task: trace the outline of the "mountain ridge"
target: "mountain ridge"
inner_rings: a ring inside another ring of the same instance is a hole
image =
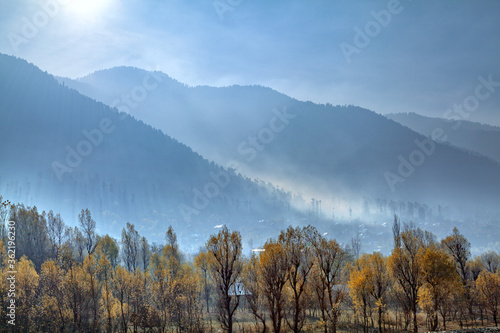
[[[463,149],[473,151],[490,158],[500,164],[500,149],[495,143],[500,143],[500,128],[492,125],[475,122],[471,122],[463,119],[447,119],[436,117],[429,117],[423,116],[413,113],[400,113],[386,115],[388,118],[398,122],[403,125],[425,136],[429,136],[434,129],[443,129],[446,133],[446,142]]]
[[[128,221],[134,222],[140,231],[156,241],[163,239],[163,235],[157,235],[155,226],[172,224],[185,239],[192,238],[192,234],[185,231],[195,227],[200,239],[209,234],[214,224],[252,224],[265,216],[270,219],[283,220],[289,213],[284,204],[287,194],[271,186],[266,188],[204,159],[185,145],[144,123],[110,108],[58,83],[53,77],[28,62],[0,54],[0,88],[6,95],[0,102],[3,121],[0,125],[0,155],[3,159],[1,167],[0,192],[11,201],[55,209],[72,222],[81,208],[89,208],[101,223],[101,233],[111,232]],[[186,242],[192,246],[199,246],[196,239]],[[251,234],[267,232],[257,228]]]
[[[291,170],[301,165],[299,177],[314,171],[318,174],[315,180],[305,179],[303,183],[312,182],[314,187],[323,185],[332,186],[339,181],[348,181],[338,187],[342,189],[355,186],[354,192],[368,187],[370,196],[390,196],[392,191],[385,181],[384,174],[391,172],[396,175],[400,155],[406,158],[416,149],[415,140],[424,140],[420,133],[407,129],[377,113],[354,106],[342,106],[323,105],[299,101],[268,88],[257,89],[253,86],[208,87],[204,86],[189,87],[181,83],[172,85],[168,81],[166,86],[159,85],[133,108],[128,107],[126,111],[135,115],[147,123],[154,124],[180,141],[185,143],[203,156],[222,165],[229,165],[236,160],[243,171],[273,181],[282,174],[282,170],[288,171],[288,179],[296,177]],[[94,88],[99,94],[92,96],[112,106],[117,97],[131,93],[150,72],[139,70],[144,76],[133,80],[124,75],[120,82],[112,82],[114,68],[92,73]],[[296,110],[299,121],[291,120],[283,132],[269,132],[269,122],[277,108],[281,109],[290,108]],[[439,159],[441,170],[445,168],[445,160],[434,155],[427,158],[424,166],[418,168],[411,178],[398,183],[402,185],[411,182],[401,195],[430,181],[419,176],[433,160]],[[467,152],[437,143],[437,149],[473,164],[473,158],[467,157]],[[361,168],[363,163],[370,163],[377,171],[367,169],[359,170],[359,177],[349,177],[349,173]],[[270,144],[264,144],[257,137],[269,135]],[[421,191],[413,196],[418,199],[427,196]],[[446,187],[454,185],[453,179],[448,179]],[[341,177],[331,177],[333,169]],[[117,104],[117,108],[125,109],[127,105]],[[465,171],[456,170],[464,179]],[[127,68],[120,68],[118,72],[126,72]],[[488,182],[480,181],[489,189]],[[207,133],[196,134],[201,129]],[[300,155],[309,157],[300,160]],[[284,161],[273,156],[284,157]],[[246,161],[250,157],[252,166]],[[371,154],[371,161],[365,158]],[[354,160],[365,161],[357,164]],[[127,69],[137,73],[137,69]],[[378,160],[375,151],[381,156]],[[388,164],[384,161],[394,160]]]
[[[372,111],[360,107],[324,105],[294,100],[269,88],[237,86],[227,88],[185,87],[172,81],[173,89],[157,84],[153,74],[140,72],[136,80],[123,80],[99,91],[110,103],[126,94],[136,97],[132,105],[120,104],[113,107],[82,95],[67,81],[62,85],[34,66],[2,55],[2,89],[7,97],[0,102],[1,110],[23,110],[17,113],[4,112],[1,142],[11,139],[14,145],[2,145],[0,154],[9,158],[1,165],[0,193],[11,200],[58,209],[52,203],[57,202],[65,207],[66,215],[73,219],[81,208],[90,208],[107,226],[99,232],[115,229],[128,220],[136,223],[142,234],[154,233],[160,227],[171,223],[196,251],[197,240],[213,232],[213,226],[226,224],[238,227],[249,244],[286,225],[314,224],[341,239],[363,233],[365,222],[371,224],[374,231],[396,213],[407,221],[442,223],[441,234],[447,233],[447,224],[465,225],[477,220],[479,225],[498,226],[499,166],[484,158],[437,142],[429,143],[428,138]],[[96,129],[103,133],[103,140],[72,172],[64,174],[62,185],[51,167],[54,161],[63,163],[71,150],[78,152],[78,146],[82,140],[100,142]],[[414,167],[410,175],[402,177],[398,172],[402,158],[407,161],[420,153],[425,159],[422,164]],[[402,179],[392,192],[385,176],[388,172]],[[181,138],[172,137],[166,123],[173,130],[199,145],[194,147]],[[434,145],[433,152],[427,155],[416,142]],[[383,237],[376,237],[368,244],[376,248],[386,243]],[[109,122],[100,123],[106,117],[116,126],[112,133],[104,133],[110,126]],[[143,118],[147,113],[164,117],[150,122]],[[220,174],[223,169],[232,180],[228,186]],[[214,158],[199,148],[210,147]],[[219,186],[210,172],[219,173]],[[123,112],[123,105],[128,106],[132,117]],[[383,228],[384,236],[390,240],[390,235]],[[491,236],[500,234],[492,228]],[[13,128],[22,129],[22,135]]]

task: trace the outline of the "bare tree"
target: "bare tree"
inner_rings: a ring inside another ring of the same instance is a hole
[[[61,247],[65,242],[67,238],[67,228],[62,219],[60,214],[54,215],[52,210],[50,210],[47,216],[47,222],[48,234],[52,247],[52,257],[57,258]]]
[[[305,323],[305,292],[309,274],[313,266],[313,256],[305,232],[305,227],[302,231],[299,227],[295,228],[291,227],[281,233],[278,240],[283,246],[285,250],[285,254],[288,258],[289,267],[288,276],[288,281],[291,291],[292,304],[290,314],[291,320],[287,320],[287,324],[291,331],[298,333],[302,328]]]
[[[500,267],[500,255],[498,254],[494,251],[489,251],[485,253],[484,253],[479,256],[479,259],[484,266],[486,270],[492,273],[496,273],[496,272]]]
[[[144,271],[148,270],[148,268],[151,256],[151,251],[150,246],[146,238],[142,237],[140,241],[140,245],[141,263]]]
[[[171,257],[181,264],[182,260],[182,256],[177,242],[177,237],[172,226],[169,226],[169,227],[165,235],[166,243],[165,247],[163,249],[164,255],[167,257]]]
[[[33,262],[38,270],[47,258],[49,250],[49,244],[47,232],[46,215],[44,211],[41,215],[37,210],[36,206],[32,207],[24,207],[24,205],[19,205],[11,207],[10,219],[16,223],[16,245],[17,249],[15,257],[20,259],[24,254],[33,261]]]
[[[401,246],[400,234],[401,230],[401,224],[399,219],[397,215],[395,213],[394,217],[394,221],[392,229],[393,233],[394,244],[394,248],[400,248]]]
[[[229,333],[233,333],[234,314],[240,303],[240,294],[237,288],[242,269],[241,252],[241,235],[236,231],[231,233],[225,225],[217,235],[212,235],[206,245],[207,250],[213,257],[211,264],[211,272],[218,291],[218,301],[219,305],[218,310],[219,316],[219,320],[223,329]]]
[[[77,261],[81,264],[83,263],[84,259],[84,253],[86,246],[85,236],[83,234],[78,227],[75,226],[73,230],[73,242],[77,255]]]
[[[247,292],[245,296],[248,304],[248,308],[254,317],[256,324],[256,330],[258,327],[258,323],[262,323],[262,333],[266,333],[267,329],[266,322],[267,316],[264,305],[264,296],[262,290],[262,280],[259,271],[259,259],[253,253],[250,260],[246,262],[242,275],[242,281]]]
[[[86,250],[88,254],[92,254],[97,244],[97,236],[95,232],[96,226],[96,222],[92,218],[89,209],[83,209],[79,215],[79,220],[81,229],[85,239],[85,244]]]
[[[350,249],[354,258],[354,260],[357,260],[359,258],[361,251],[361,240],[359,236],[359,234],[358,233],[355,237],[351,238],[351,247]]]
[[[140,239],[139,233],[136,230],[134,225],[127,222],[126,228],[122,228],[122,258],[126,266],[129,271],[134,272],[139,265]]]
[[[315,281],[317,285],[315,289],[320,304],[323,320],[325,322],[324,331],[326,333],[330,332],[335,333],[337,329],[337,325],[340,314],[340,305],[345,296],[346,292],[341,282],[342,271],[345,264],[346,254],[335,240],[327,240],[320,236],[318,236],[313,244],[316,265],[318,269],[319,281]]]

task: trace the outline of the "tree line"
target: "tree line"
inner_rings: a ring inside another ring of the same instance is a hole
[[[193,260],[188,260],[179,248],[175,231],[170,227],[165,231],[165,244],[151,244],[129,223],[123,228],[120,239],[96,234],[96,224],[87,208],[80,212],[77,227],[68,227],[57,213],[38,213],[36,206],[3,205],[16,227],[16,327],[10,327],[7,321],[9,256],[8,252],[9,236],[6,228],[1,228],[0,243],[1,282],[0,293],[2,329],[43,332],[214,332],[220,329],[227,332],[335,332],[339,329],[353,331],[418,331],[420,325],[430,330],[445,329],[451,321],[463,327],[498,323],[500,306],[500,256],[492,250],[472,259],[468,240],[455,228],[449,236],[439,241],[432,233],[421,229],[411,223],[403,223],[395,216],[393,225],[394,247],[389,257],[377,252],[360,254],[359,238],[344,246],[324,236],[314,227],[288,227],[250,256],[242,255],[241,234],[224,226],[211,236]]]

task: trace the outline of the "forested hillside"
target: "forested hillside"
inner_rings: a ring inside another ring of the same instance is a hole
[[[495,144],[490,144],[500,141],[500,127],[471,122],[463,119],[448,119],[427,117],[411,113],[399,113],[387,115],[387,117],[425,136],[430,136],[435,129],[443,129],[446,133],[446,138],[442,141],[461,148],[483,154],[500,163],[500,148]]]
[[[257,182],[206,160],[186,146],[158,130],[80,94],[60,84],[50,75],[23,60],[0,54],[0,89],[3,93],[0,103],[2,118],[0,125],[0,155],[2,159],[0,166],[0,191],[8,200],[39,206],[46,210],[55,208],[68,220],[74,222],[81,207],[89,207],[102,224],[98,227],[104,233],[119,233],[119,223],[128,220],[136,224],[139,230],[153,239],[157,238],[156,229],[168,225],[174,225],[193,252],[202,243],[195,237],[207,237],[214,225],[224,223],[242,226],[254,225],[255,238],[262,237],[263,233],[272,231],[276,226],[268,225],[263,231],[257,222],[262,219],[281,223],[294,213],[290,206],[291,195],[268,183]]]
[[[443,145],[440,136],[455,137],[461,135],[444,126],[440,135],[429,142],[430,133],[411,130],[381,115],[385,110],[372,111],[353,105],[333,105],[299,101],[276,91],[262,86],[237,86],[219,87],[199,86],[191,87],[179,82],[160,72],[151,72],[131,67],[117,67],[98,71],[76,80],[57,78],[62,82],[84,94],[157,127],[219,165],[237,165],[242,173],[301,191],[315,198],[321,197],[325,203],[339,199],[359,204],[364,196],[382,200],[411,200],[430,205],[435,203],[452,206],[455,213],[462,207],[468,207],[468,211],[481,212],[492,209],[500,199],[500,165],[483,157],[461,149],[457,146]],[[488,149],[494,150],[494,142],[500,144],[499,137],[489,136]]]

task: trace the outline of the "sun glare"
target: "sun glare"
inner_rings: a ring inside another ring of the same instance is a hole
[[[89,19],[96,18],[100,17],[105,10],[107,10],[114,0],[72,0],[67,2],[65,6],[70,14],[76,18]]]

